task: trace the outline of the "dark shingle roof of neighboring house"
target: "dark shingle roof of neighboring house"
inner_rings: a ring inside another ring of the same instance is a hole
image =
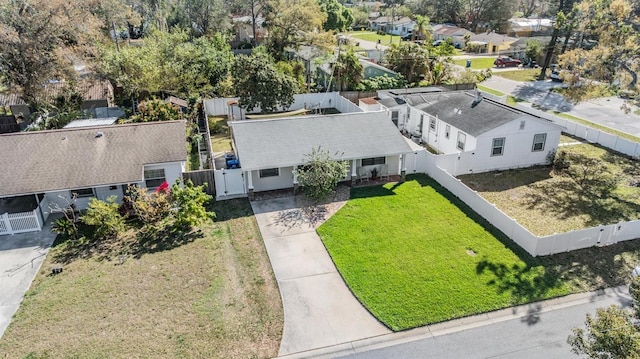
[[[231,122],[237,152],[242,168],[252,170],[300,165],[307,161],[307,155],[315,148],[319,147],[332,153],[341,153],[344,159],[368,158],[407,153],[412,151],[398,130],[389,119],[387,113],[381,112],[352,113],[327,116],[314,116],[266,120],[241,121]]]
[[[535,118],[529,115],[486,99],[477,102],[477,98],[475,94],[467,92],[447,92],[449,93],[430,94],[420,95],[408,96],[407,101],[414,107],[436,117],[442,121],[451,125],[461,130],[466,133],[476,137],[490,130],[517,119],[524,118]]]
[[[143,165],[148,164],[182,161],[186,160],[185,134],[186,126],[185,120],[161,122],[79,128],[44,131],[24,132],[0,135],[0,196],[38,193],[48,191],[94,187],[99,185],[122,184],[143,181]]]
[[[448,36],[459,35],[463,36],[467,33],[473,36],[473,32],[469,31],[465,29],[454,26],[443,26],[433,31],[435,35],[436,34],[439,34],[445,36],[450,35]]]
[[[101,80],[93,81],[87,80],[77,84],[77,90],[85,101],[94,100],[106,100],[110,104],[113,100],[113,88],[111,84],[108,80]],[[64,92],[68,91],[69,85],[68,83],[61,81],[62,82],[47,83],[41,96],[41,100],[47,101],[51,101]],[[17,93],[8,91],[0,94],[0,106],[21,105],[26,104]]]

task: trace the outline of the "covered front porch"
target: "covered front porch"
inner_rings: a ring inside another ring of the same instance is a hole
[[[25,195],[6,197],[0,198],[0,235],[9,235],[37,231],[41,230],[48,216],[48,212],[45,216],[41,209],[41,205],[45,200],[43,194],[39,195]]]

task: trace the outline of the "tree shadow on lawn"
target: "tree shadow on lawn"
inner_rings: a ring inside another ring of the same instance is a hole
[[[551,173],[553,169],[549,166],[537,166],[528,168],[472,174],[458,176],[458,178],[469,187],[478,192],[500,192],[523,186],[528,186],[532,184],[552,178]]]
[[[605,247],[595,247],[542,257],[534,257],[500,231],[445,188],[426,175],[416,175],[420,184],[430,186],[456,206],[469,218],[481,226],[515,254],[523,263],[510,266],[487,259],[482,259],[476,266],[477,273],[491,272],[495,277],[486,284],[495,287],[497,293],[509,293],[513,304],[521,304],[549,298],[552,291],[560,291],[565,284],[568,291],[574,293],[588,291],[617,286],[625,283],[631,270],[636,264],[640,264],[640,243],[636,241],[628,241]],[[529,324],[537,322],[535,308],[523,320]]]
[[[83,233],[87,239],[81,241],[65,240],[59,235],[53,245],[53,258],[55,262],[62,264],[68,264],[78,259],[94,258],[100,261],[117,259],[119,264],[130,257],[138,259],[146,254],[169,250],[182,246],[204,236],[201,230],[187,230],[169,226],[161,228],[144,228],[136,225],[135,228],[120,236],[112,236],[100,239],[92,240],[92,234],[89,228],[84,229]]]
[[[384,184],[351,188],[350,199],[356,199],[372,197],[392,196],[397,194],[394,191],[397,187],[403,185],[400,183],[396,183],[390,188],[386,188]]]
[[[255,215],[254,214],[251,205],[248,199],[244,198],[240,199],[236,199],[220,201],[210,201],[207,207],[207,211],[213,211],[216,215],[215,222],[221,222]]]
[[[596,164],[597,160],[580,154],[570,153],[571,165],[569,169],[562,170],[562,173],[556,176],[556,180],[536,183],[529,187],[533,190],[523,202],[528,209],[537,209],[560,219],[566,219],[583,215],[588,216],[584,223],[588,226],[596,226],[602,224],[608,224],[637,219],[640,212],[640,204],[632,202],[614,193],[618,187],[624,184],[619,184],[619,176],[608,172]]]

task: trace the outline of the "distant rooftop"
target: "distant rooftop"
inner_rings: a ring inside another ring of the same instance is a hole
[[[115,124],[118,118],[116,117],[110,117],[106,118],[84,119],[80,119],[72,121],[62,128],[76,128],[80,127],[99,126],[104,126],[111,125]]]

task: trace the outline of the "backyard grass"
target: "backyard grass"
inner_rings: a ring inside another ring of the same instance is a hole
[[[389,45],[391,41],[396,44],[400,43],[402,37],[395,35],[388,35],[390,34],[381,35],[371,31],[356,31],[348,33],[351,37],[359,39],[376,43],[379,39],[381,45]]]
[[[496,76],[498,76],[512,80],[522,82],[528,82],[537,80],[541,70],[539,69],[518,69],[511,71],[497,71],[493,73]]]
[[[218,219],[202,226],[196,231],[188,235],[147,244],[144,250],[125,258],[103,258],[95,253],[88,256],[75,256],[61,244],[52,249],[7,331],[0,341],[0,357],[7,358],[177,358],[264,358],[277,356],[283,325],[282,305],[277,285],[249,204],[246,200],[226,201],[215,209]],[[64,261],[64,272],[55,276],[46,275],[57,259]],[[112,248],[116,253],[124,248]]]
[[[500,172],[483,173],[459,176],[462,181],[534,234],[541,236],[631,220],[640,219],[640,188],[631,184],[640,181],[640,163],[624,156],[590,144],[580,144],[561,147],[557,150],[566,152],[570,168],[557,171],[545,166]]]
[[[209,125],[211,133],[212,148],[213,152],[232,152],[231,138],[230,136],[226,118],[224,117],[217,117],[209,116]]]
[[[345,206],[317,230],[342,276],[354,294],[375,317],[395,331],[427,324],[489,311],[536,300],[620,285],[628,278],[628,273],[640,260],[640,252],[636,241],[628,241],[601,248],[592,248],[544,257],[533,258],[481,218],[458,199],[425,175],[409,176],[406,183],[352,189],[351,198]]]
[[[480,70],[481,69],[486,69],[493,68],[494,66],[495,57],[479,57],[470,59],[471,61],[471,68]],[[454,60],[454,63],[461,66],[466,67],[466,59],[457,59],[459,60]]]
[[[570,290],[554,273],[537,264],[527,255],[519,255],[505,243],[509,241],[433,180],[424,175],[418,175],[399,185],[389,184],[382,186],[353,189],[351,199],[341,210],[318,229],[324,243],[344,279],[355,295],[373,315],[393,330],[401,330],[502,308],[535,300],[568,294]]]
[[[497,96],[504,96],[505,94],[501,92],[490,88],[482,85],[479,85],[479,84],[475,86],[480,90]]]

